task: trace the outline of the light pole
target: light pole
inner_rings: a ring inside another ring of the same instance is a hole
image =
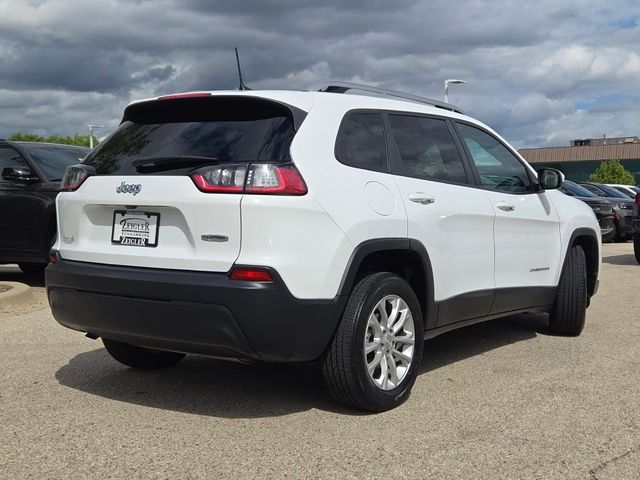
[[[444,83],[444,102],[448,104],[448,88],[450,84],[463,84],[468,83],[464,80],[454,79],[446,79]]]
[[[101,125],[94,125],[90,124],[89,126],[88,124],[89,132],[89,138],[90,148],[92,149],[94,148],[93,141],[93,129],[97,129],[105,127]]]

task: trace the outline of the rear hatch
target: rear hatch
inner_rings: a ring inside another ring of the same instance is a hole
[[[227,272],[238,256],[241,244],[241,204],[245,179],[253,166],[269,162],[286,165],[290,162],[289,148],[302,113],[294,107],[264,98],[237,95],[213,96],[206,94],[167,97],[129,105],[119,128],[87,157],[82,167],[70,167],[63,181],[63,192],[57,198],[59,236],[57,246],[62,258],[87,262],[159,268]]]

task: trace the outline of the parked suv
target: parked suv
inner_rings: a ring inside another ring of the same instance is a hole
[[[60,188],[60,183],[67,166],[77,164],[90,150],[86,148],[66,145],[24,142],[0,141],[0,263],[17,263],[25,273],[42,273],[47,262],[48,254],[56,235],[55,198]]]
[[[599,223],[603,242],[609,242],[615,239],[614,215],[615,215],[610,199],[603,197],[599,197],[579,184],[565,179],[559,189],[563,193],[578,199],[584,202],[591,207]]]
[[[552,168],[535,171],[497,133],[451,106],[424,98],[335,82],[319,91],[239,91],[187,93],[136,102],[125,109],[122,125],[79,166],[68,168],[57,202],[59,237],[45,275],[49,302],[57,322],[101,339],[110,355],[133,368],[154,369],[173,365],[188,353],[273,362],[320,362],[328,388],[338,400],[357,408],[382,412],[406,400],[421,365],[424,340],[459,327],[520,312],[548,312],[551,331],[564,335],[580,335],[587,305],[597,289],[600,260],[600,227],[590,207],[557,191],[563,175]]]
[[[589,182],[583,182],[579,184],[596,195],[609,199],[613,207],[614,213],[615,241],[627,241],[632,235],[632,221],[634,204],[634,200],[629,198],[628,196],[611,186],[605,184]]]

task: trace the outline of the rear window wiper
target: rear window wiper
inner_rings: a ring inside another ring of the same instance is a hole
[[[139,158],[131,163],[138,173],[152,173],[164,171],[209,165],[214,165],[219,163],[216,157],[185,155],[171,155],[173,156],[151,157],[145,157]]]

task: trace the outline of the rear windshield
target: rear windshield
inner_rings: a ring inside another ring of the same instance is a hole
[[[130,107],[121,126],[86,159],[85,163],[94,167],[98,174],[115,174],[130,175],[153,174],[175,175],[189,172],[205,165],[233,163],[270,162],[290,162],[289,149],[295,133],[293,121],[286,107],[274,102],[245,98],[232,100],[223,97],[211,99],[195,99],[156,101]]]

